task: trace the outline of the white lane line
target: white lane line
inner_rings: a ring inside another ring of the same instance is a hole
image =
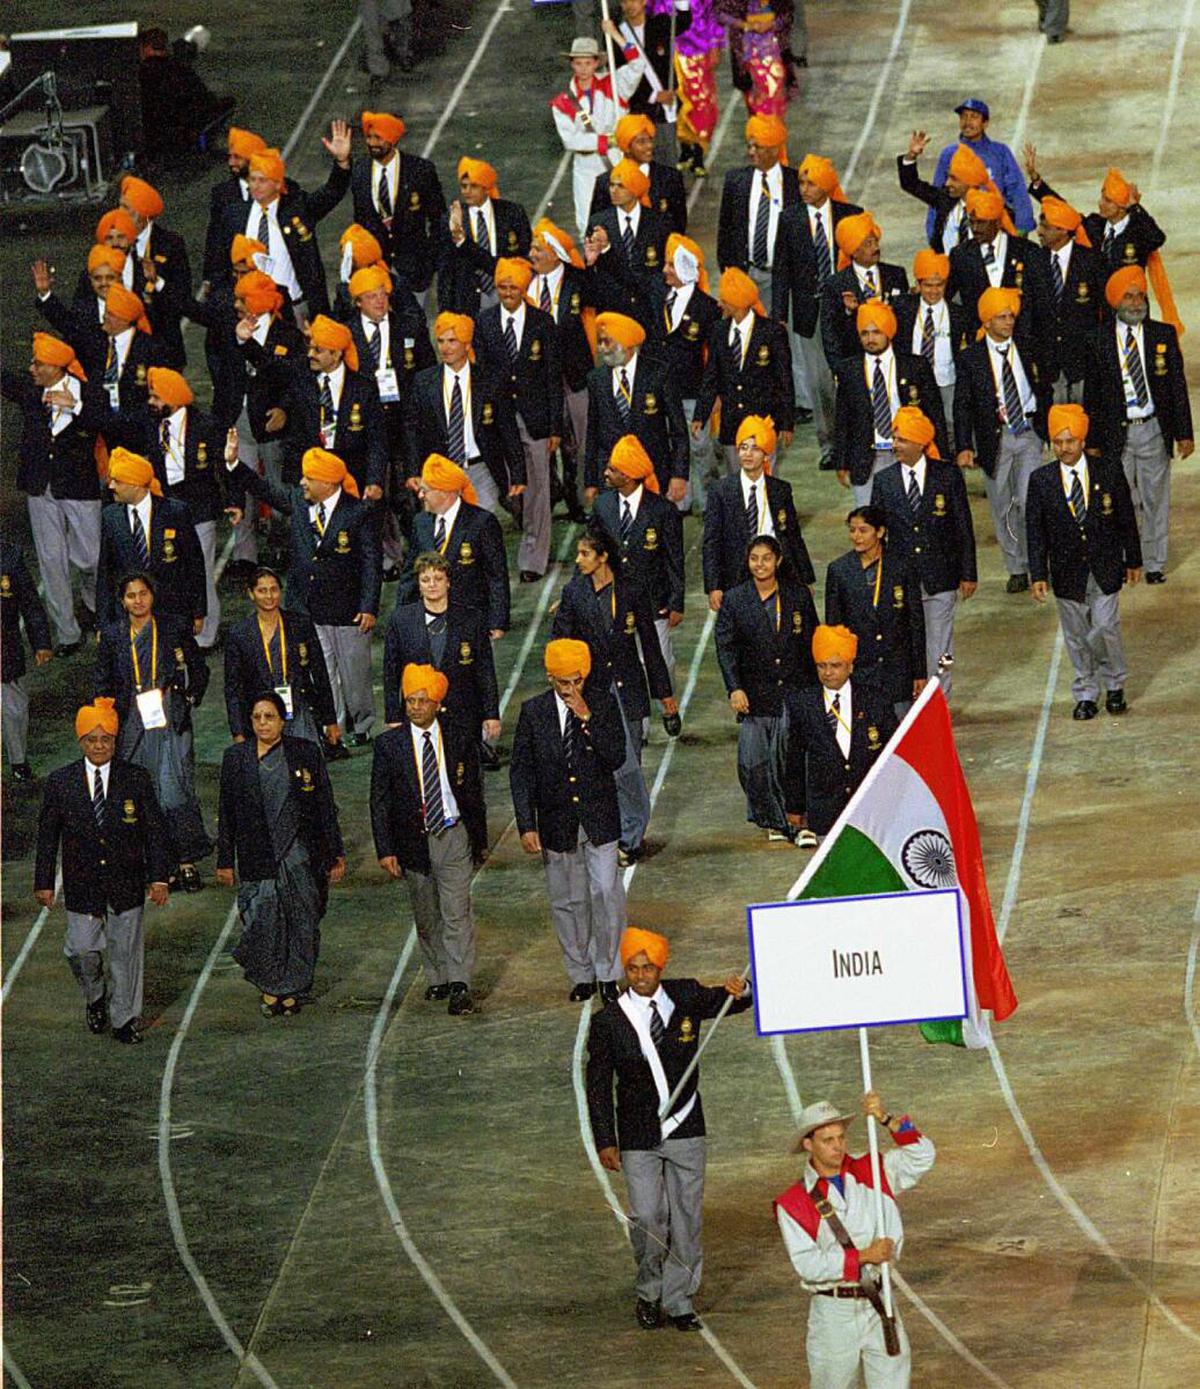
[[[1200,951],[1200,896],[1198,896],[1193,916],[1193,932],[1190,944],[1185,973],[1184,990],[1184,1013],[1190,1027],[1196,1048],[1200,1052],[1200,1028],[1195,1007],[1194,991],[1198,951]]]
[[[499,714],[502,719],[520,681],[532,647],[538,636],[541,623],[553,595],[557,570],[553,569],[545,577],[538,604],[525,635],[515,664],[499,703]],[[567,530],[556,556],[556,564],[560,566],[567,562],[578,527],[573,524]]]
[[[33,1389],[29,1381],[6,1347],[3,1348],[3,1361],[4,1367],[18,1389]]]
[[[1031,107],[1039,70],[1047,45],[1047,40],[1045,34],[1039,34],[1036,43],[1036,48],[1033,60],[1029,67],[1023,92],[1022,102],[1017,119],[1012,130],[1010,147],[1016,151],[1020,150]]]
[[[494,12],[461,76],[422,150],[422,156],[428,159],[436,146],[445,127],[456,108],[491,40],[493,34],[504,15],[511,12],[511,6],[504,0]]]
[[[1158,139],[1154,150],[1151,167],[1151,173],[1146,190],[1151,199],[1156,191],[1179,90],[1181,73],[1186,45],[1194,20],[1196,0],[1187,0],[1181,19],[1173,56],[1166,99],[1164,104]]]
[[[912,0],[902,0],[888,53],[881,67],[864,123],[843,174],[843,184],[848,185],[853,179],[861,156],[866,146],[877,117],[883,94],[890,80],[892,67],[901,48],[911,7]]]
[[[565,151],[556,168],[555,173],[552,179],[531,219],[531,223],[535,225],[543,217],[568,169],[572,156],[571,151]]]
[[[344,39],[327,66],[323,75],[280,152],[282,158],[286,161],[292,153],[324,94],[334,74],[344,58],[353,40],[361,26],[361,19],[357,16],[348,28]]]
[[[206,985],[238,918],[236,901],[229,912],[223,927],[198,977],[170,1047],[160,1089],[158,1133],[158,1165],[163,1193],[173,1240],[180,1259],[197,1290],[214,1325],[232,1353],[243,1367],[255,1376],[266,1389],[278,1389],[276,1382],[257,1357],[247,1352],[230,1326],[191,1252],[181,1215],[170,1163],[172,1087],[182,1047]]]

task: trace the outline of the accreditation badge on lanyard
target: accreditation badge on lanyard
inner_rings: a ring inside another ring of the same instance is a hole
[[[400,399],[397,374],[393,367],[379,368],[375,373],[381,403],[398,403]]]
[[[283,702],[285,710],[285,719],[291,721],[294,715],[292,687],[290,683],[284,683],[275,686],[274,691]]]
[[[334,448],[336,437],[337,419],[336,412],[327,418],[323,417],[320,432],[323,446],[327,451]]]
[[[163,693],[157,685],[157,656],[158,636],[156,620],[151,619],[151,668],[149,674],[150,688],[141,691],[142,677],[135,636],[131,628],[130,639],[130,650],[135,684],[139,691],[134,695],[144,730],[165,728],[167,724]]]
[[[163,692],[156,687],[136,694],[136,700],[139,714],[144,729],[148,730],[165,728],[167,724]]]

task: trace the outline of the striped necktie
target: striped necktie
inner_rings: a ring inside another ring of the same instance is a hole
[[[149,569],[150,563],[149,548],[146,532],[137,509],[131,507],[129,512],[132,542],[139,567],[144,571]]]
[[[890,398],[880,363],[876,360],[874,370],[872,389],[872,402],[875,432],[876,438],[890,440],[892,436],[892,412]]]
[[[630,386],[626,370],[621,368],[619,374],[619,387],[616,397],[616,405],[624,426],[628,429],[630,423],[632,400]]]
[[[564,754],[568,767],[574,772],[577,765],[579,743],[580,723],[578,718],[572,710],[568,709],[563,729],[563,742]]]
[[[164,458],[169,456],[171,445],[171,430],[169,418],[164,418],[161,423],[160,430],[160,443]]]
[[[908,468],[907,495],[911,510],[915,516],[919,513],[922,499],[920,489],[918,485],[915,468]]]
[[[1064,282],[1061,265],[1057,254],[1052,252],[1050,257],[1051,263],[1052,285],[1054,295],[1056,302],[1060,300],[1064,291]]]
[[[989,242],[982,247],[982,257],[985,268],[990,271],[995,259],[995,252],[994,245]]]
[[[864,275],[863,296],[866,301],[873,300],[878,297],[878,291],[873,270],[867,270]]]
[[[541,310],[549,314],[553,312],[553,307],[552,298],[547,277],[543,276],[541,279],[541,285],[539,295],[539,306]]]
[[[513,318],[509,315],[506,322],[503,335],[506,350],[509,360],[510,366],[515,368],[518,359],[519,349],[515,333]]]
[[[446,523],[444,515],[439,515],[436,519],[434,527],[434,545],[439,551],[443,550],[446,543]]]
[[[322,372],[320,379],[320,395],[321,427],[322,431],[336,426],[336,416],[329,375]]]
[[[267,211],[260,207],[257,236],[257,240],[262,244],[267,254],[270,255],[270,221]]]
[[[920,348],[921,354],[928,363],[932,372],[935,364],[936,346],[936,335],[932,307],[927,305],[923,322]]]
[[[840,693],[834,693],[830,707],[826,713],[827,724],[836,738],[838,726],[840,719]]]
[[[815,219],[813,236],[817,267],[817,283],[819,289],[832,274],[832,261],[830,248],[824,224],[824,219],[819,213]]]
[[[632,225],[632,214],[623,214],[623,227],[621,238],[624,251],[627,260],[632,262],[635,246],[635,235]]]
[[[372,371],[378,372],[382,363],[382,337],[380,325],[374,322],[368,330],[367,339],[367,353]]]
[[[1027,432],[1029,428],[1009,355],[1009,347],[998,348],[1002,361],[1002,384],[1004,405],[1007,425],[1014,436]]]
[[[756,494],[756,485],[752,483],[749,488],[747,501],[745,507],[745,518],[749,537],[752,541],[759,533],[759,509]]]
[[[326,524],[326,514],[324,501],[317,504],[313,525],[318,541],[322,538],[325,532]]]
[[[378,186],[378,204],[380,215],[385,224],[390,222],[393,216],[393,205],[390,186],[390,179],[388,171],[385,166],[380,171]]]
[[[92,767],[93,783],[92,805],[95,818],[98,825],[103,829],[106,809],[106,797],[100,767]]]
[[[664,324],[667,334],[672,333],[673,315],[673,308],[677,297],[677,293],[673,288],[667,295],[664,304]]]
[[[455,376],[451,396],[448,426],[448,452],[451,460],[460,466],[465,466],[466,459],[465,432],[465,419],[463,397],[460,380]]]
[[[649,1021],[649,1028],[651,1039],[656,1049],[660,1048],[664,1038],[666,1029],[655,1000],[651,999],[649,1003],[650,1014]]]
[[[114,338],[109,335],[103,379],[104,388],[111,390],[119,385],[119,361]]]
[[[760,195],[756,213],[753,236],[751,260],[753,265],[760,269],[769,269],[769,246],[770,192],[767,175],[764,171],[761,176]]]
[[[1086,519],[1087,509],[1086,500],[1078,470],[1073,467],[1071,471],[1070,505],[1075,518],[1081,527]]]
[[[431,833],[438,833],[445,827],[446,817],[445,807],[442,795],[440,774],[437,755],[430,730],[423,733],[422,762],[422,779],[425,799],[424,804],[426,830]]]
[[[1135,393],[1138,407],[1145,408],[1149,403],[1149,393],[1140,354],[1132,328],[1127,326],[1124,344],[1124,356],[1126,368]]]
[[[622,500],[622,512],[619,525],[619,540],[622,547],[627,547],[633,524],[633,517],[628,500]]]

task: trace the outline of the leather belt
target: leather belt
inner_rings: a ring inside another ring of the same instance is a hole
[[[833,1288],[821,1289],[815,1291],[814,1295],[830,1297],[840,1299],[854,1299],[869,1300],[867,1294],[861,1286],[855,1285],[840,1285]]]

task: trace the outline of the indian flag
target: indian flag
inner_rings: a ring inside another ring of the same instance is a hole
[[[988,1013],[1003,1021],[1018,1005],[996,935],[987,888],[975,814],[955,748],[948,707],[938,681],[932,678],[789,894],[789,900],[960,888],[963,900],[968,979],[971,983],[968,1018],[921,1023],[926,1040],[983,1048],[990,1039]]]

